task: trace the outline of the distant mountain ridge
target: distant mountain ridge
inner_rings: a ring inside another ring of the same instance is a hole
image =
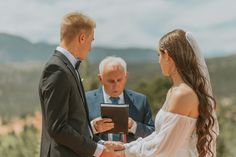
[[[11,62],[37,61],[47,61],[55,49],[57,45],[50,44],[41,42],[42,43],[33,43],[21,37],[4,33],[0,33],[0,61],[4,63]],[[112,55],[118,56],[123,58],[128,62],[156,62],[157,58],[156,52],[155,51],[150,49],[132,48],[119,49],[100,47],[94,47],[90,53],[88,57],[90,62],[91,61],[96,63],[101,61],[104,57]]]
[[[150,49],[130,48],[123,49],[119,49],[99,47],[94,47],[90,53],[89,52],[88,60],[90,64],[89,73],[97,73],[98,64],[104,57],[112,55],[119,56],[125,59],[128,64],[128,67],[130,75],[130,80],[143,77],[143,73],[147,73],[146,74],[148,78],[154,71],[160,71],[157,61],[157,55],[155,51]],[[50,44],[44,43],[33,43],[21,37],[4,33],[0,33],[0,63],[6,63],[17,62],[21,63],[28,62],[40,62],[45,63],[50,57],[55,49],[57,45]],[[236,67],[236,53],[229,56],[225,56],[212,58],[208,58],[207,62],[211,75],[213,79],[213,87],[218,87],[217,95],[232,95],[236,94],[236,90],[234,85],[232,85],[235,81],[236,75],[235,71]],[[145,72],[140,73],[140,69],[146,69]],[[224,81],[227,77],[227,81],[223,82]]]
[[[42,43],[32,43],[20,37],[13,36],[6,34],[0,34],[0,109],[0,115],[14,113],[22,114],[22,111],[18,109],[23,108],[25,113],[30,112],[39,107],[38,103],[38,83],[44,63],[48,60],[56,46],[57,45],[53,45]],[[128,62],[127,66],[129,74],[129,78],[127,84],[128,88],[132,89],[143,80],[147,82],[152,80],[156,77],[162,76],[161,73],[160,66],[157,62],[157,56],[155,51],[147,49],[138,49],[132,48],[128,49],[118,49],[95,47],[92,53],[89,54],[89,60],[88,64],[83,64],[85,72],[83,76],[87,76],[88,79],[85,79],[85,84],[92,80],[96,81],[98,70],[98,62],[104,57],[108,55],[114,55],[123,57]],[[228,56],[212,58],[207,58],[207,63],[210,73],[213,91],[217,98],[227,98],[226,100],[233,98],[235,101],[236,89],[236,83],[235,85],[236,75],[235,71],[236,67],[236,54]]]
[[[51,52],[51,50],[53,50],[55,46],[54,45],[50,45],[46,43],[32,43],[25,39],[21,37],[3,33],[0,33],[0,61],[3,62],[21,62],[29,60],[38,61],[43,60],[47,57],[48,57]]]

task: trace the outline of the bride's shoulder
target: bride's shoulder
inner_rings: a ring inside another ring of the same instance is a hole
[[[192,88],[185,84],[181,84],[181,85],[177,87],[172,89],[172,93],[169,101],[170,103],[170,107],[169,105],[168,111],[175,113],[176,113],[189,116],[196,117],[198,116],[198,105],[199,103],[198,98],[196,94]]]

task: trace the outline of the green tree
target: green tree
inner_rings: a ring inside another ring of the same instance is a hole
[[[35,128],[32,126],[26,126],[22,132],[18,135],[19,134],[11,133],[7,135],[1,136],[0,137],[0,153],[2,157],[38,157],[39,155],[39,131]]]
[[[150,80],[143,80],[139,82],[135,88],[135,90],[144,94],[148,97],[149,102],[150,102],[153,114],[154,116],[161,107],[165,100],[168,89],[171,87],[171,82],[167,77],[161,76],[163,77],[155,77],[154,79]]]

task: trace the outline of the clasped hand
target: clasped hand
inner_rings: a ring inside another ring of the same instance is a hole
[[[100,157],[125,157],[124,148],[125,150],[125,148],[122,142],[112,141],[106,141],[104,144],[104,148],[103,152]]]

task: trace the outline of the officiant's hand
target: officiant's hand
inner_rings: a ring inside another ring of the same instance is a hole
[[[133,124],[134,124],[134,120],[130,117],[128,119],[128,129],[132,128]]]
[[[114,128],[114,122],[113,124],[112,119],[108,118],[104,118],[98,117],[99,118],[95,118],[92,123],[97,132],[100,133],[110,130],[113,128]]]
[[[104,144],[105,146],[114,150],[115,151],[120,151],[125,149],[125,148],[122,142],[118,141],[105,141]]]

